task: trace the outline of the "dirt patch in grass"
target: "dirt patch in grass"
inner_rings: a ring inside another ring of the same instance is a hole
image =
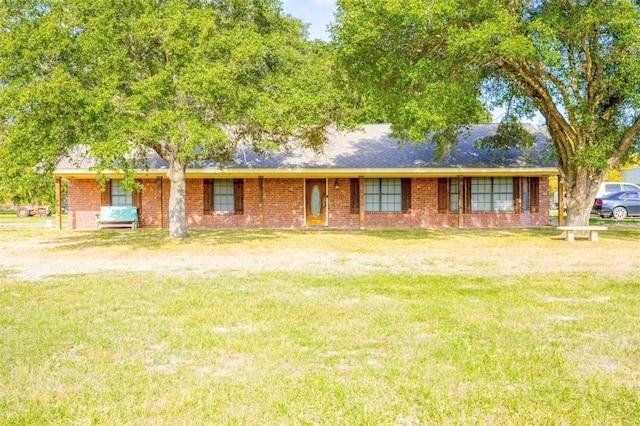
[[[190,239],[179,241],[170,240],[161,231],[107,232],[72,232],[47,230],[22,234],[0,232],[0,270],[19,280],[36,280],[55,275],[115,272],[156,272],[165,275],[215,275],[220,273],[245,274],[268,272],[296,272],[316,275],[386,273],[430,275],[471,274],[492,277],[528,274],[573,273],[624,276],[640,270],[640,230],[629,230],[635,235],[611,236],[604,233],[598,244],[580,240],[570,244],[562,240],[554,229],[492,231],[387,231],[353,232],[330,231],[320,232],[276,231],[196,231]]]

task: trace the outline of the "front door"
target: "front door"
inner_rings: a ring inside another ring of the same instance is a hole
[[[306,199],[305,203],[306,217],[306,226],[326,226],[326,179],[306,179]]]

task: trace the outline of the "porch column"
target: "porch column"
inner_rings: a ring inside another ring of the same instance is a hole
[[[259,228],[262,229],[265,227],[264,200],[264,177],[259,175],[258,179],[259,201]]]
[[[359,176],[359,229],[365,229],[365,201],[364,176]]]
[[[458,228],[464,228],[464,211],[466,211],[465,199],[464,194],[465,187],[464,186],[464,176],[458,176]]]
[[[157,189],[159,196],[158,195],[159,205],[157,211],[157,219],[158,229],[162,229],[164,228],[163,211],[163,179],[164,178],[161,177],[157,178]]]
[[[560,175],[558,177],[558,226],[563,226],[564,224],[564,212],[565,208],[564,203],[564,186]]]
[[[56,211],[56,230],[62,230],[62,198],[61,181],[61,177],[55,177],[55,192],[56,206],[57,204]]]

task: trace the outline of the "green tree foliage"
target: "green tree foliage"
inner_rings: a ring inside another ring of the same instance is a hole
[[[49,205],[52,209],[56,202],[55,197],[55,190],[52,179],[50,175],[36,173],[31,170],[20,171],[9,167],[1,169],[0,184],[0,202],[9,202],[15,206],[26,205]]]
[[[67,0],[15,1],[7,0],[0,8],[0,65],[3,81],[0,91],[0,108],[4,131],[1,148],[6,155],[19,150],[25,153],[20,163],[51,170],[61,156],[78,144],[86,145],[99,162],[98,170],[112,169],[118,163],[130,182],[134,163],[144,158],[150,148],[170,163],[170,236],[183,237],[188,235],[185,210],[185,170],[189,163],[206,159],[225,161],[241,142],[252,143],[256,149],[283,147],[296,143],[312,149],[320,149],[324,143],[327,127],[335,123],[341,109],[339,95],[332,85],[332,51],[328,45],[304,40],[305,28],[299,21],[283,15],[278,0]]]
[[[540,112],[545,118],[558,158],[560,171],[568,193],[569,224],[582,224],[587,221],[595,193],[606,172],[615,167],[637,147],[640,128],[640,2],[628,0],[556,0],[534,1],[495,0],[443,0],[427,2],[422,0],[338,0],[339,12],[333,33],[341,58],[357,89],[385,109],[397,135],[422,141],[428,132],[439,132],[436,143],[448,145],[462,125],[481,119],[485,110],[505,106],[507,128],[490,144],[512,143],[517,131],[513,120]]]

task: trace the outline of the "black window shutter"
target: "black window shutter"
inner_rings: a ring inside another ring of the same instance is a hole
[[[101,206],[110,206],[111,204],[111,180],[107,179],[105,183],[105,187],[103,192],[101,194]]]
[[[450,183],[448,178],[438,178],[438,193],[437,197],[438,201],[438,214],[444,214],[448,213],[449,209],[450,199],[449,187]]]
[[[529,205],[531,213],[539,213],[539,177],[533,177],[529,179]]]
[[[359,178],[351,178],[350,181],[350,214],[359,214],[360,210]]]
[[[203,211],[205,215],[209,215],[213,214],[213,179],[203,179]]]
[[[234,206],[235,214],[243,214],[244,211],[243,206],[243,179],[234,179]]]
[[[402,212],[407,213],[411,208],[411,178],[402,178],[401,181],[402,203]]]
[[[514,192],[513,190],[514,200],[514,209],[515,213],[522,213],[522,192],[521,188],[522,184],[522,179],[518,177],[513,177],[513,186]]]

